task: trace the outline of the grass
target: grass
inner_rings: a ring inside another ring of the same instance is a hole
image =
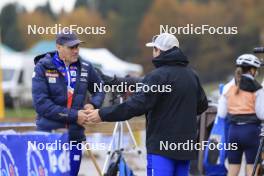
[[[212,82],[214,83],[209,83],[202,85],[206,93],[209,94],[213,91],[219,88],[219,84],[221,83],[218,82]]]
[[[5,117],[8,118],[20,118],[31,119],[35,117],[36,115],[36,114],[33,108],[22,108],[16,109],[6,108],[5,111]]]

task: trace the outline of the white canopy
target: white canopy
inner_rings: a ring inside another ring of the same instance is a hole
[[[129,74],[136,75],[141,75],[143,70],[141,65],[126,62],[120,59],[114,55],[108,50],[104,48],[92,49],[85,48],[81,48],[80,51],[80,56],[84,59],[89,61],[101,68],[103,72],[104,73],[110,76],[116,75],[121,77],[125,76]]]

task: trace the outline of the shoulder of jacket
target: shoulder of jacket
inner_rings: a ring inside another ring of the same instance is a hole
[[[156,82],[157,84],[161,84],[166,81],[165,78],[163,71],[158,68],[159,69],[155,69],[150,72],[143,77],[145,78],[141,81],[143,82],[147,81],[147,82],[151,81],[149,82]]]
[[[256,96],[260,96],[264,98],[264,88],[263,87],[259,89],[255,92]]]
[[[47,61],[47,63],[51,62],[51,58],[52,58],[54,54],[55,56],[56,51],[50,51],[52,52],[48,52],[43,54],[37,55],[34,59],[34,61],[35,65],[40,62],[42,63],[46,63]]]
[[[235,79],[234,78],[226,84],[224,85],[223,92],[222,94],[225,95],[228,91],[230,88],[230,87],[235,85]]]
[[[92,67],[92,63],[83,59],[80,57],[79,56],[79,61],[82,68],[87,68],[87,69],[91,67]]]
[[[163,73],[164,72],[166,71],[162,68],[157,68],[153,70],[147,74],[146,75],[146,76],[153,77],[160,77]]]
[[[38,70],[38,68],[45,69],[53,68],[54,67],[52,62],[50,58],[46,57],[41,58],[36,64],[35,66]]]

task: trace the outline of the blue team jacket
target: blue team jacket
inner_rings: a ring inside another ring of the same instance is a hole
[[[77,63],[77,72],[76,83],[73,98],[72,107],[67,109],[67,85],[64,77],[58,70],[51,60],[56,52],[51,52],[37,56],[34,58],[35,67],[32,79],[32,89],[33,105],[37,113],[37,117],[36,121],[37,129],[43,131],[51,131],[55,129],[63,128],[68,127],[69,131],[70,140],[80,141],[85,140],[84,128],[76,123],[77,119],[77,114],[78,110],[82,109],[87,99],[87,89],[91,94],[90,103],[94,105],[98,109],[102,104],[106,93],[94,90],[94,84],[99,84],[103,82],[96,72],[90,62],[84,61],[80,58]]]

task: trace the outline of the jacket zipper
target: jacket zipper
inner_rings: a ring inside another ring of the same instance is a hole
[[[66,105],[69,110],[71,107],[68,107],[68,90],[70,87],[70,80],[71,82],[70,78],[71,80],[69,70],[69,66],[66,66],[67,80],[67,81],[66,95],[67,95],[66,101]],[[70,123],[66,122],[65,126],[68,130],[69,126],[69,124]]]

